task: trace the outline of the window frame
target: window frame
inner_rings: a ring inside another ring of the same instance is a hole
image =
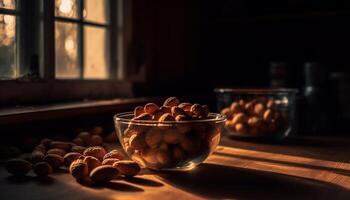
[[[40,17],[42,22],[41,28],[42,38],[38,38],[37,43],[42,42],[40,45],[39,74],[39,78],[21,78],[10,80],[0,80],[0,108],[18,104],[30,104],[45,103],[61,101],[65,101],[93,99],[103,99],[119,97],[132,97],[132,83],[126,79],[123,73],[124,64],[123,62],[125,54],[123,37],[124,39],[124,12],[125,0],[110,0],[109,12],[110,16],[108,23],[110,27],[109,32],[110,38],[109,42],[110,56],[110,79],[56,79],[55,74],[55,22],[57,17],[55,17],[55,0],[40,0],[41,13]],[[84,20],[84,24],[93,23]],[[18,0],[20,3],[26,0]],[[66,91],[62,97],[62,91]],[[16,12],[21,13],[18,9]]]

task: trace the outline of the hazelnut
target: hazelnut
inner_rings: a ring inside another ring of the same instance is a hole
[[[151,115],[147,113],[144,113],[132,119],[135,120],[152,120],[152,116]]]
[[[170,97],[166,99],[163,105],[164,106],[168,106],[170,107],[177,106],[181,103],[180,102],[176,97]]]
[[[235,129],[238,133],[245,134],[247,133],[248,129],[246,125],[242,123],[238,123],[235,125]]]
[[[264,113],[263,115],[263,119],[266,121],[271,121],[273,119],[274,115],[274,114],[272,110],[273,109],[267,109]]]
[[[264,104],[260,103],[256,103],[258,104],[255,104],[254,109],[254,113],[259,116],[263,116],[264,112],[265,112],[265,108]]]
[[[52,173],[53,169],[52,168],[48,163],[44,162],[39,162],[35,164],[33,168],[34,173],[38,175],[37,176],[41,177],[45,177]]]
[[[76,159],[78,160],[73,161],[70,166],[69,169],[70,172],[73,177],[78,180],[83,179],[84,179],[89,176],[87,175],[89,174],[88,167],[87,163],[85,162],[81,159]]]
[[[125,160],[121,161],[118,161],[113,164],[113,168],[114,167],[118,170],[120,174],[125,176],[130,177],[137,175],[140,171],[141,169],[137,163],[133,161]]]
[[[175,119],[170,113],[166,113],[164,114],[160,117],[158,121],[160,122],[169,121],[175,121]]]
[[[7,161],[5,167],[8,172],[16,176],[22,176],[28,173],[32,168],[32,164],[29,162],[25,160],[21,159],[11,159]]]
[[[98,167],[97,167],[91,171],[90,176],[91,180],[95,182],[96,183],[101,183],[108,182],[113,179],[117,177],[119,173],[119,171],[115,168],[112,166],[106,165],[102,165]]]
[[[171,129],[173,128],[166,130],[163,136],[163,139],[166,143],[171,144],[177,144],[179,141],[179,135],[176,129]]]
[[[156,104],[152,103],[148,103],[144,106],[144,110],[146,114],[147,113],[151,115],[153,115],[158,109],[159,111],[159,108]]]
[[[158,150],[156,156],[157,161],[164,166],[165,166],[169,165],[172,161],[171,159],[171,155],[169,151],[165,150]]]
[[[121,160],[125,159],[125,157],[123,153],[118,150],[113,150],[105,154],[105,157],[104,155],[103,160],[111,158],[115,158]]]
[[[177,106],[185,111],[190,111],[191,109],[192,104],[190,103],[185,102],[180,104]]]
[[[161,130],[160,130],[156,128],[152,128],[154,129],[150,129],[146,134],[145,139],[146,144],[150,147],[153,148],[157,147],[160,142],[162,141],[163,137]]]
[[[249,118],[247,123],[248,123],[249,126],[256,127],[260,126],[262,123],[261,119],[257,117],[254,116]]]
[[[230,109],[232,113],[236,113],[241,112],[241,107],[238,102],[233,102],[230,107]]]
[[[131,149],[136,150],[141,150],[147,146],[147,143],[146,145],[144,134],[135,134],[131,136],[129,140],[129,145]]]
[[[77,159],[81,156],[83,156],[79,153],[75,152],[69,152],[71,153],[67,153],[64,157],[64,162],[65,166],[70,166],[70,165],[73,161]]]
[[[97,167],[101,165],[101,162],[96,158],[92,156],[85,156],[83,160],[87,165],[88,167],[88,171],[90,172]]]
[[[40,162],[44,159],[45,155],[40,151],[35,150],[30,154],[29,159],[31,163],[35,163]]]
[[[156,149],[152,149],[148,148],[150,149],[146,149],[141,152],[141,156],[147,163],[152,164],[156,164],[157,162],[156,153],[157,155],[157,151]]]
[[[239,113],[235,114],[232,120],[232,123],[236,124],[239,123],[245,123],[247,120],[247,116],[243,113]]]
[[[55,154],[59,155],[63,157],[66,153],[66,151],[62,149],[54,148],[49,150],[48,149],[47,154]]]
[[[73,146],[71,149],[72,152],[77,152],[81,154],[83,154],[84,150],[85,152],[86,147],[80,146],[76,145],[78,146]]]
[[[119,159],[115,158],[106,158],[108,159],[104,159],[102,163],[102,165],[108,165],[112,166],[115,162],[120,161]]]
[[[137,117],[144,113],[145,113],[144,108],[141,106],[137,106],[134,110],[134,117]]]
[[[67,151],[69,151],[72,146],[72,143],[66,142],[56,141],[52,141],[49,146],[50,148],[51,149],[56,148],[61,149]]]
[[[182,109],[178,107],[175,106],[171,108],[171,112],[173,117],[177,117],[178,115],[187,116],[186,112]]]
[[[52,168],[57,169],[64,165],[64,158],[62,156],[55,154],[47,154],[44,158],[43,160],[48,163],[49,163]]]
[[[96,147],[90,147],[85,150],[83,154],[85,156],[92,156],[96,158],[101,161],[103,160],[103,158],[106,153],[105,149],[104,148],[99,146],[94,146]]]

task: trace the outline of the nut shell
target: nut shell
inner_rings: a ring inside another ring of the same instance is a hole
[[[48,163],[44,162],[40,162],[36,163],[33,167],[33,170],[36,175],[40,177],[44,177],[47,176],[52,173],[53,169],[52,168]]]
[[[137,175],[140,171],[141,169],[139,165],[135,162],[133,161],[125,160],[123,161],[118,161],[113,164],[113,168],[114,167],[118,170],[120,174],[125,176],[130,177]]]
[[[99,146],[94,146],[96,147],[90,147],[85,150],[83,154],[85,156],[92,156],[96,158],[101,161],[103,160],[103,158],[106,153],[105,149],[104,148]]]
[[[84,179],[89,176],[88,167],[88,166],[83,160],[79,159],[73,161],[70,166],[69,170],[71,174],[74,178],[78,180],[83,179]]]
[[[29,162],[25,160],[21,159],[11,159],[7,161],[5,167],[8,172],[16,176],[22,176],[28,173],[32,168],[32,164]]]
[[[64,162],[65,166],[70,166],[70,165],[73,161],[77,159],[81,156],[82,156],[80,153],[76,152],[69,152],[71,153],[67,153],[64,157]]]
[[[111,158],[115,158],[121,160],[125,159],[125,157],[123,153],[118,150],[113,150],[109,152],[104,155],[103,160]]]
[[[53,169],[57,169],[63,166],[64,164],[64,159],[63,157],[56,154],[48,154],[44,157],[44,161],[50,164]]]
[[[108,182],[113,179],[117,177],[119,173],[119,171],[115,168],[112,166],[107,165],[103,165],[98,167],[91,171],[90,176],[91,180],[95,182],[96,183],[101,183]]]

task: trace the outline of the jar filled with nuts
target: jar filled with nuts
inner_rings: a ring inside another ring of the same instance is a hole
[[[149,103],[143,106],[136,107],[133,112],[120,113],[114,116],[115,128],[121,144],[126,152],[132,160],[136,161],[139,165],[155,170],[188,170],[193,168],[197,165],[202,162],[214,151],[220,140],[221,130],[226,119],[224,115],[220,114],[210,113],[206,105],[192,104],[186,102],[182,103],[175,97],[170,97],[160,106],[153,103]]]
[[[215,90],[217,97],[218,108],[222,114],[226,116],[227,120],[225,123],[225,128],[227,133],[232,136],[248,138],[263,138],[267,137],[272,138],[282,138],[287,136],[292,132],[294,127],[295,97],[297,90],[293,89],[226,89],[220,88]]]

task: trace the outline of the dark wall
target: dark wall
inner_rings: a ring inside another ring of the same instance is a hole
[[[251,0],[240,0],[236,1],[224,0],[211,1],[207,0],[185,1],[187,0],[170,1],[153,0],[149,1],[133,1],[133,37],[136,44],[139,65],[145,64],[147,71],[146,78],[148,85],[142,83],[135,87],[139,94],[157,94],[176,93],[207,92],[218,86],[268,86],[270,82],[269,77],[269,67],[271,62],[281,61],[287,63],[289,68],[289,75],[292,79],[289,87],[301,87],[303,83],[303,64],[308,61],[315,61],[320,62],[327,66],[329,71],[346,71],[349,64],[347,49],[350,44],[350,32],[347,26],[350,19],[350,3],[346,1],[286,0],[269,0],[265,1]]]

